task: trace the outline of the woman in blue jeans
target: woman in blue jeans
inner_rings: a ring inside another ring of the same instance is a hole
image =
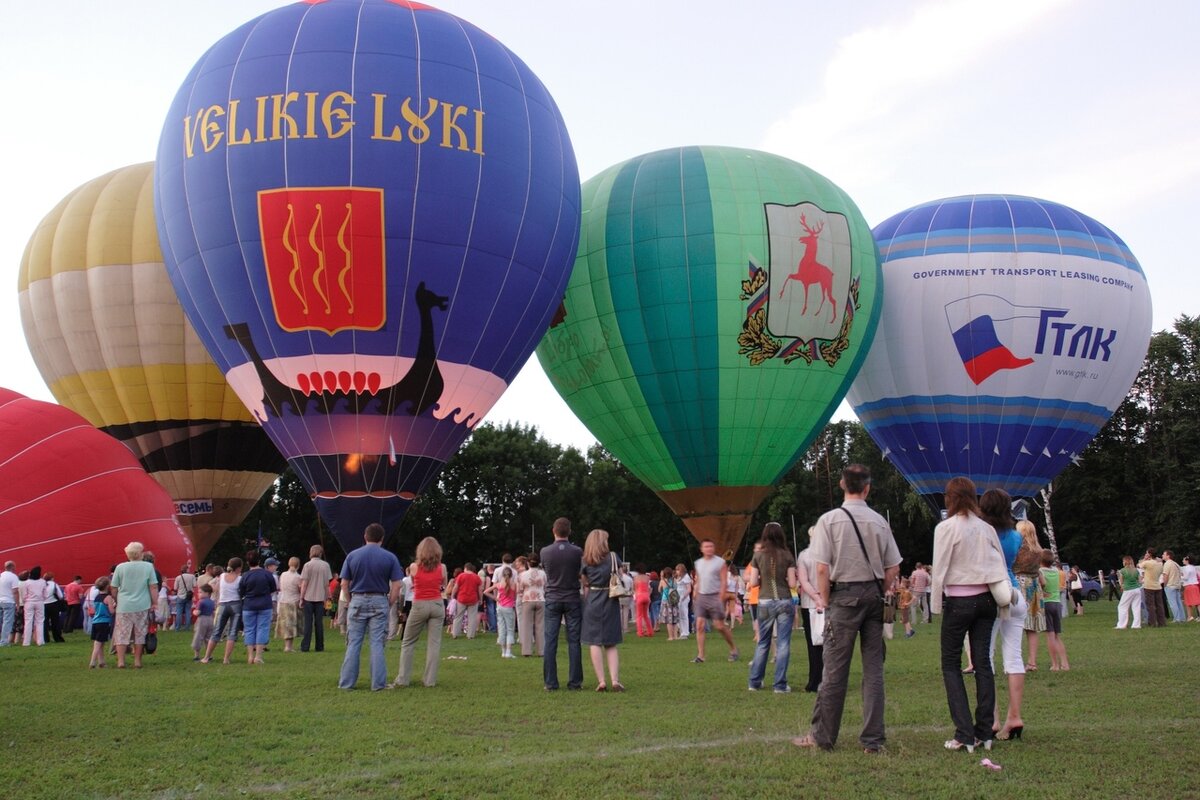
[[[947,483],[944,496],[947,518],[935,527],[931,602],[934,613],[944,613],[941,631],[941,665],[950,714],[955,726],[955,736],[944,743],[945,749],[972,752],[979,745],[990,750],[994,738],[995,684],[990,651],[992,629],[997,616],[997,606],[988,585],[996,581],[1008,581],[1007,565],[995,530],[981,518],[975,485],[967,477],[954,477]],[[976,706],[973,720],[960,665],[964,636],[968,639],[975,672]]]
[[[758,635],[756,647],[749,671],[749,689],[754,692],[762,688],[772,638],[777,634],[774,685],[775,693],[791,692],[787,679],[790,651],[791,633],[795,617],[795,607],[792,600],[792,589],[798,585],[794,557],[785,544],[782,526],[774,521],[766,524],[750,564],[750,583],[759,587],[757,611]]]
[[[240,586],[240,591],[242,602],[242,616],[248,664],[263,664],[262,654],[268,641],[272,614],[272,595],[277,589],[274,575],[260,566],[260,554],[256,551],[248,551],[246,557],[246,563],[251,569],[243,576]]]

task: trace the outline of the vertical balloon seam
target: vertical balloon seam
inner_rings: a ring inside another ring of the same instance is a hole
[[[690,332],[689,340],[696,369],[690,376],[685,372],[680,377],[691,377],[691,393],[702,401],[698,405],[700,421],[688,438],[695,442],[699,432],[701,445],[698,449],[711,472],[706,478],[719,485],[721,468],[719,404],[717,414],[704,399],[704,375],[708,370],[703,365],[719,354],[704,352],[705,347],[697,330],[698,317],[693,282],[710,282],[715,293],[719,266],[716,261],[715,238],[713,252],[713,273],[710,277],[703,274],[693,275],[693,255],[688,223],[689,211],[687,170],[685,164],[690,148],[680,148],[675,159],[679,169],[679,188],[681,197],[683,258],[688,310],[687,321]],[[705,162],[703,148],[696,147],[695,152],[705,175],[702,193],[709,201],[706,215],[715,237],[715,227],[708,178],[708,166]]]
[[[484,166],[483,159],[479,156],[477,163],[475,195],[472,205],[471,219],[466,239],[462,246],[462,255],[454,288],[450,293],[449,306],[444,315],[443,335],[435,347],[435,354],[440,357],[442,348],[446,346],[445,331],[451,330],[451,321],[467,267],[472,255],[472,246],[482,190]],[[477,106],[482,112],[484,106],[482,84],[479,74],[479,60],[475,45],[462,20],[452,15],[448,15],[449,22],[456,26],[470,52],[474,69]],[[430,429],[425,435],[425,447],[421,449],[426,452],[430,443],[438,436],[442,444],[450,441],[456,434],[452,426],[448,425],[437,430]],[[476,340],[474,351],[463,361],[469,365],[478,351],[480,340]],[[426,383],[422,390],[422,397],[428,391],[432,378],[432,374],[426,376]],[[487,318],[490,319],[499,300],[499,291]],[[512,261],[510,257],[502,288],[512,268]],[[526,186],[525,208],[528,208],[529,188],[528,182]],[[523,211],[521,222],[523,227],[524,217]],[[516,250],[516,239],[512,248]]]
[[[618,340],[611,346],[596,352],[611,372],[612,379],[587,386],[578,386],[571,391],[564,383],[559,392],[574,399],[584,407],[601,408],[608,412],[595,419],[581,420],[597,440],[610,439],[605,448],[617,456],[642,451],[652,453],[647,462],[669,463],[669,457],[648,413],[647,402],[637,382],[617,319],[611,291],[611,277],[608,271],[606,234],[609,204],[616,177],[625,165],[620,165],[596,175],[581,188],[581,211],[590,217],[581,226],[574,267],[566,288],[569,315],[574,296],[587,297],[597,326],[604,329],[606,317],[613,328],[610,335]],[[581,362],[583,344],[575,348],[570,335],[564,332],[554,338],[564,338],[564,353],[560,355],[556,346],[550,346],[552,360]],[[621,459],[639,479],[655,484],[643,470],[637,458],[626,458]],[[610,410],[624,406],[629,410],[619,417]],[[553,384],[556,371],[547,369]],[[607,432],[618,434],[615,438],[601,435]],[[610,287],[608,292],[601,291],[604,284]],[[600,365],[594,369],[598,372],[604,367]]]
[[[105,238],[111,234],[111,225],[100,231],[96,214],[108,214],[110,224],[114,215],[109,198],[115,185],[119,187],[121,177],[119,169],[107,174],[105,181],[92,194],[82,193],[78,195],[87,205],[73,204],[72,209],[79,214],[83,223],[82,263],[77,266],[81,285],[84,289],[84,301],[71,317],[73,324],[77,324],[81,314],[92,322],[90,336],[81,337],[77,334],[70,339],[81,346],[95,345],[95,370],[78,370],[82,374],[88,374],[91,380],[104,385],[105,402],[104,407],[105,427],[119,423],[122,413],[120,407],[127,395],[114,376],[112,362],[109,357],[108,332],[95,317],[95,300],[103,299],[92,280],[97,276],[92,270],[101,264],[92,264],[94,256],[97,262],[105,249]],[[122,253],[122,259],[128,258]]]
[[[613,198],[619,194],[622,206],[629,205],[629,215],[627,220],[630,266],[633,270],[633,245],[635,241],[633,205],[633,188],[646,162],[643,156],[621,164],[613,171],[608,196],[604,204],[605,214],[602,252],[609,295],[612,305],[612,319],[621,341],[630,372],[630,383],[636,387],[654,434],[662,441],[663,456],[662,465],[670,464],[674,467],[667,472],[679,472],[679,468],[667,443],[661,425],[652,410],[652,400],[643,381],[642,372],[635,362],[626,323],[637,323],[641,328],[641,340],[649,341],[644,314],[635,318],[618,308],[617,293],[620,288],[618,280],[614,280],[614,263],[610,232],[617,223],[613,213]],[[631,272],[636,293],[637,272]],[[686,484],[681,474],[680,479],[681,488]],[[623,182],[630,184],[627,192]],[[662,485],[665,490],[670,485]]]
[[[926,225],[925,235],[922,244],[922,258],[928,254],[929,238],[932,233],[935,218],[941,203],[934,203]],[[921,436],[914,426],[914,434],[913,443],[917,449],[917,453],[912,457],[912,461],[918,463],[924,463],[926,470],[931,471],[930,456],[923,454],[921,448]],[[934,430],[938,432],[940,453],[946,453],[946,444],[943,433],[942,422],[939,418],[937,407],[931,400],[930,407],[934,423]],[[927,348],[919,348],[925,368],[925,375],[930,373],[929,365],[931,354]],[[920,319],[927,319],[931,309],[923,307]],[[925,303],[932,302],[932,297],[926,292],[922,298]],[[944,309],[936,309],[936,313],[945,314]],[[967,446],[970,447],[970,439],[967,435]],[[958,446],[956,441],[950,446]],[[938,456],[939,460],[946,456]]]
[[[687,463],[681,457],[678,442],[671,442],[674,434],[669,419],[664,418],[664,386],[667,379],[678,382],[676,372],[669,363],[660,371],[651,346],[654,338],[648,307],[639,303],[616,313],[615,320],[621,331],[627,354],[658,434],[664,441],[670,461],[680,473],[683,486],[691,485],[694,481],[688,477]],[[663,151],[638,160],[631,171],[619,170],[614,182],[614,192],[620,187],[622,204],[628,195],[628,217],[626,221],[629,229],[628,264],[623,270],[628,276],[613,283],[611,268],[608,273],[614,296],[614,310],[620,289],[631,290],[634,298],[644,297],[642,269],[655,271],[661,288],[662,280],[657,250],[648,264],[639,263],[637,226],[642,208],[637,204],[639,184],[646,180],[654,180],[653,174],[657,173],[659,159],[669,158],[672,151]],[[631,324],[640,327],[641,336],[631,339],[626,334],[626,327]],[[606,247],[606,258],[611,266],[612,247]],[[680,215],[685,215],[682,195],[680,201]],[[629,182],[627,187],[619,186],[623,178]],[[660,306],[657,311],[665,315],[665,310]],[[614,221],[610,207],[609,222]]]
[[[61,359],[63,370],[60,380],[74,378],[77,385],[76,391],[83,396],[87,395],[79,369],[76,365],[73,351],[67,344],[67,337],[64,330],[64,313],[70,318],[70,308],[61,308],[59,299],[53,289],[53,282],[57,280],[58,263],[65,255],[60,258],[57,254],[65,249],[65,245],[59,245],[59,232],[78,189],[66,196],[57,208],[58,212],[54,222],[47,226],[47,241],[45,247],[45,257],[47,264],[47,279],[51,282],[46,290],[49,292],[54,314],[44,320],[53,327],[55,338],[63,342],[63,354]],[[104,419],[99,406],[94,403],[90,409],[94,415],[92,424],[103,424]],[[42,224],[46,223],[45,217]]]
[[[1056,222],[1050,211],[1042,201],[1031,198],[1032,202],[1046,217],[1049,228],[1053,231],[1060,256],[1064,255],[1063,250],[1063,245]],[[1014,252],[1019,254],[1020,248],[1018,241],[1019,234],[1015,216],[1012,212],[1011,198],[1004,197],[1005,204],[1009,208],[1012,219],[1014,238]],[[1034,409],[1033,418],[1037,416],[1046,400],[1044,390],[1038,393]],[[1066,414],[1060,415],[1050,435],[1051,439],[1058,432],[1066,418]],[[1025,429],[1025,441],[1020,444],[1023,448],[1034,426],[1032,417],[1030,422]],[[1030,483],[1029,478],[1035,477],[1031,474],[1026,474],[1023,478],[1026,484]],[[1014,496],[1024,495],[1025,491],[1009,491]],[[1002,399],[1001,412],[1003,414],[1004,407]],[[1014,468],[1011,472],[1016,473],[1014,460]],[[1071,400],[1076,400],[1073,394]],[[1005,489],[1010,490],[1007,485]]]
[[[651,308],[639,306],[642,321],[647,333],[645,348],[635,345],[633,356],[639,363],[639,384],[648,381],[654,397],[650,410],[686,487],[717,484],[719,475],[718,430],[711,427],[715,413],[703,396],[702,375],[711,360],[699,348],[693,282],[704,278],[693,274],[693,252],[689,238],[713,232],[689,228],[689,217],[694,222],[707,220],[709,229],[713,224],[712,203],[702,148],[684,147],[655,154],[641,162],[630,189],[631,209],[630,217],[632,274],[638,298],[643,292],[636,237],[637,220],[647,215],[656,222],[662,201],[659,192],[652,193],[654,206],[639,205],[639,183],[677,177],[682,263],[667,265],[662,262],[662,251],[656,247],[650,265],[653,276],[658,279],[662,330],[657,332],[668,339],[664,342],[650,335],[653,319],[646,317]],[[688,338],[695,364],[695,370],[679,370],[671,356],[671,350],[677,343],[670,339],[682,321],[666,312],[670,305],[663,301],[662,279],[677,267],[682,267],[687,294],[685,323],[691,334]],[[671,419],[670,408],[686,400],[700,418],[694,426],[690,420]],[[697,164],[698,187],[684,181],[684,164],[689,161]],[[716,254],[714,245],[710,281],[715,284]],[[715,319],[699,322],[715,325]]]
[[[598,384],[578,385],[571,393],[586,408],[599,408],[605,413],[585,423],[597,440],[609,439],[604,448],[629,466],[636,476],[643,480],[651,477],[638,460],[627,456],[645,450],[649,441],[654,456],[645,463],[667,464],[670,460],[648,410],[648,403],[637,380],[618,320],[612,293],[612,277],[609,270],[607,235],[613,191],[620,171],[629,167],[627,163],[606,170],[593,178],[581,188],[581,207],[589,217],[580,234],[583,250],[577,256],[568,286],[568,297],[576,292],[587,297],[597,326],[613,339],[611,346],[596,351],[611,370],[612,379]],[[582,372],[582,350],[588,343],[574,347],[570,333],[563,333],[569,351]],[[618,434],[614,437],[603,436],[607,429]],[[625,406],[626,412],[618,415],[615,410]],[[660,484],[656,478],[647,483]]]
[[[616,339],[616,347],[602,348],[603,357],[612,368],[614,379],[598,386],[581,386],[576,393],[588,397],[588,404],[595,406],[598,394],[609,428],[615,426],[621,437],[608,443],[605,448],[621,459],[624,453],[644,451],[648,445],[653,455],[645,463],[657,465],[658,477],[646,482],[663,487],[682,481],[649,410],[649,401],[641,386],[629,355],[629,349],[620,325],[612,289],[613,282],[609,261],[608,231],[612,201],[618,178],[623,170],[632,168],[632,160],[605,171],[588,183],[594,187],[591,200],[585,205],[591,213],[600,212],[601,219],[593,221],[597,240],[593,246],[589,241],[589,252],[576,261],[576,270],[582,264],[589,272],[588,288],[598,323],[603,329],[607,316],[611,336]],[[635,458],[621,460],[637,465],[634,474],[644,481],[654,475]],[[598,441],[604,438],[601,431],[593,431]],[[597,300],[604,300],[605,309],[602,314]],[[627,411],[617,414],[623,403],[612,400],[623,401]]]

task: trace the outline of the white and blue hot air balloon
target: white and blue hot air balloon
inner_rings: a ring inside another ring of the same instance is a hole
[[[877,444],[918,492],[938,507],[947,479],[961,474],[973,479],[980,491],[1001,487],[1014,496],[1032,496],[1078,457],[1126,396],[1147,352],[1151,328],[1151,298],[1142,268],[1122,240],[1107,227],[1065,206],[1033,198],[1009,195],[973,195],[933,201],[897,214],[873,229],[883,262],[884,302],[878,333],[847,399]]]

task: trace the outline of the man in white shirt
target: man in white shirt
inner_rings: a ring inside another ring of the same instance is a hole
[[[724,559],[715,555],[715,542],[707,539],[700,543],[702,557],[694,562],[693,601],[696,611],[696,627],[697,654],[692,663],[705,663],[705,634],[704,621],[708,620],[716,631],[722,635],[729,648],[729,661],[738,661],[739,653],[731,633],[724,623],[725,607],[728,596],[728,567]]]
[[[11,643],[16,610],[18,602],[18,589],[20,581],[15,571],[15,562],[7,561],[4,566],[4,570],[0,575],[0,647],[7,646]]]

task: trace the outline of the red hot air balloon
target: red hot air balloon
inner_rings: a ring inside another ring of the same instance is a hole
[[[22,569],[37,565],[60,576],[82,575],[88,582],[108,573],[110,565],[125,560],[124,546],[137,540],[153,553],[163,574],[175,574],[181,565],[194,561],[192,544],[173,516],[174,504],[168,494],[145,471],[127,448],[73,412],[54,404],[34,400],[0,387],[0,562],[12,560]]]

